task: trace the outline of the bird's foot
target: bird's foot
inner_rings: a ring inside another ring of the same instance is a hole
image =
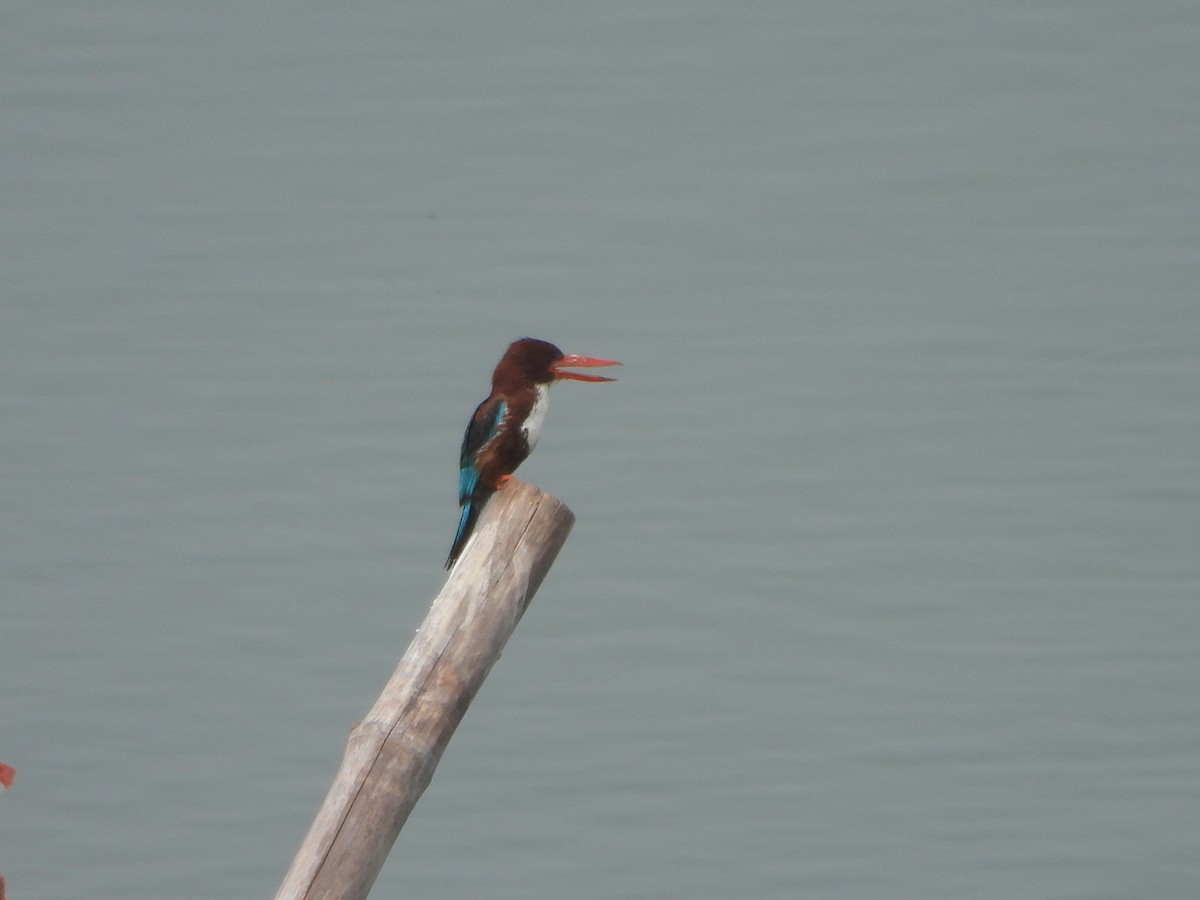
[[[498,490],[504,487],[507,483],[511,481],[519,483],[513,474],[506,474],[497,479],[496,488]]]

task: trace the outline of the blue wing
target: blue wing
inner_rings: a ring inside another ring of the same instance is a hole
[[[507,409],[507,403],[497,396],[483,402],[475,411],[464,435],[461,449],[458,497],[462,511],[452,548],[446,563],[447,570],[451,567],[468,539],[486,498],[476,496],[480,474],[476,461],[479,451],[497,435]]]
[[[495,398],[480,405],[473,416],[464,435],[460,456],[460,468],[458,497],[460,505],[467,503],[477,487],[480,472],[476,465],[477,454],[497,434],[507,409],[507,404],[503,399]]]

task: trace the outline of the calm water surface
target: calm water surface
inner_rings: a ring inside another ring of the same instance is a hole
[[[792,3],[370,4],[321,10],[250,1],[165,6],[124,1],[13,6],[0,40],[0,757],[19,771],[0,803],[0,866],[14,899],[272,896],[336,769],[348,730],[371,704],[436,593],[453,528],[457,441],[504,344],[523,333],[626,362],[617,385],[558,387],[548,430],[523,475],[563,498],[580,518],[563,554],[458,733],[375,887],[379,896],[526,898],[1180,898],[1200,897],[1200,214],[1200,8],[1193,3],[846,3],[809,9]]]

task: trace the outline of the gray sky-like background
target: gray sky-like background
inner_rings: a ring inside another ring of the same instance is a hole
[[[526,334],[625,362],[618,384],[558,386],[546,432],[521,476],[558,495],[579,517],[561,557],[459,731],[374,889],[382,897],[586,900],[593,898],[986,900],[1200,897],[1200,8],[1196,3],[694,2],[289,4],[256,0],[167,4],[120,0],[7,5],[0,46],[0,757],[19,771],[0,803],[0,867],[19,900],[263,897],[273,894],[335,771],[349,729],[372,703],[437,591],[454,526],[457,442],[505,344]]]

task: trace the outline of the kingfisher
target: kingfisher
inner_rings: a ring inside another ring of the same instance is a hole
[[[501,488],[536,445],[546,418],[550,385],[561,380],[592,382],[610,382],[616,379],[598,375],[569,371],[565,367],[585,368],[621,365],[615,360],[564,353],[551,342],[527,337],[511,343],[493,372],[491,393],[474,411],[464,435],[460,453],[459,504],[462,509],[456,535],[444,568],[451,569],[471,534],[482,509],[495,491]]]

